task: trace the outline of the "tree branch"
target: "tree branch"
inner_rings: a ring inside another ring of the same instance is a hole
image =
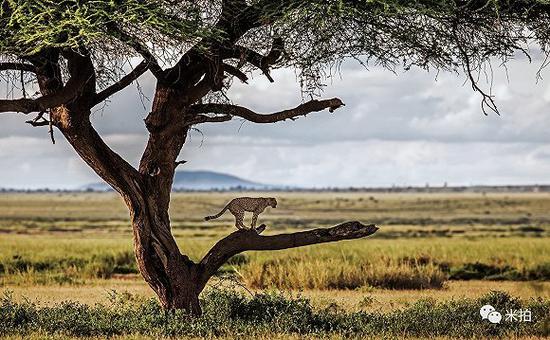
[[[132,71],[123,77],[118,81],[94,96],[93,105],[96,105],[107,99],[107,98],[120,91],[128,86],[137,79],[149,69],[149,60],[143,60],[139,65],[135,67]]]
[[[2,62],[4,63],[0,63],[0,71],[16,70],[17,71],[35,72],[37,71],[35,66],[30,64],[24,63],[6,62]]]
[[[315,244],[345,240],[363,238],[373,234],[379,229],[374,224],[365,225],[357,221],[353,221],[340,224],[330,228],[320,228],[307,231],[269,236],[260,236],[256,230],[241,230],[234,232],[218,242],[212,248],[204,257],[199,264],[202,271],[200,279],[200,285],[206,284],[208,280],[228,259],[237,254],[246,251],[257,250],[278,250],[298,247]]]
[[[204,104],[198,104],[192,105],[189,109],[190,112],[199,114],[202,113],[210,113],[223,114],[224,119],[217,117],[218,121],[228,121],[227,116],[237,116],[256,123],[272,123],[282,121],[289,119],[293,120],[300,116],[305,116],[310,113],[321,111],[328,108],[332,112],[345,104],[339,98],[331,98],[333,99],[319,100],[312,100],[302,104],[294,108],[270,114],[259,114],[245,107],[229,104],[218,104],[214,103]],[[208,117],[200,115],[197,117]],[[204,120],[208,122],[210,120]]]
[[[240,70],[236,67],[229,64],[223,63],[223,65],[224,71],[231,75],[236,77],[237,78],[242,82],[246,84],[248,83],[248,77]]]
[[[78,87],[66,85],[62,90],[56,93],[44,96],[34,99],[23,98],[10,100],[0,100],[0,113],[5,112],[20,112],[26,114],[33,112],[41,112],[46,110],[63,104],[72,99],[78,93]]]
[[[274,82],[274,80],[270,74],[270,66],[276,63],[280,58],[283,52],[284,48],[283,40],[281,38],[277,38],[273,40],[272,47],[268,55],[264,56],[252,50],[242,46],[237,46],[231,50],[225,52],[225,58],[232,58],[239,59],[240,65],[247,62],[259,69],[263,72],[270,82]]]
[[[125,32],[121,29],[115,25],[112,25],[111,28],[116,31],[116,32],[124,42],[134,49],[138,53],[148,62],[148,68],[153,74],[157,79],[162,79],[164,72],[158,63],[156,59],[146,46],[143,45],[138,39],[131,35]]]
[[[230,121],[233,117],[230,115],[209,116],[206,115],[198,115],[192,119],[189,123],[188,125],[200,124],[201,123],[210,123],[223,122]]]
[[[26,114],[33,112],[43,112],[49,109],[57,107],[70,102],[77,98],[90,93],[95,93],[95,82],[93,65],[89,56],[85,56],[70,50],[64,50],[62,55],[67,59],[70,77],[64,86],[54,92],[50,92],[50,88],[42,92],[43,96],[34,99],[26,98],[0,100],[0,113],[5,112],[20,112]]]

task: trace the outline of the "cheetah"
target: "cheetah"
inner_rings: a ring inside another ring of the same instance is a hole
[[[216,215],[204,217],[206,221],[218,218],[227,210],[236,218],[235,227],[240,230],[244,229],[248,229],[243,223],[245,212],[253,212],[251,229],[255,229],[258,216],[269,206],[276,208],[277,202],[275,198],[260,198],[242,197],[240,198],[236,198],[232,200]]]

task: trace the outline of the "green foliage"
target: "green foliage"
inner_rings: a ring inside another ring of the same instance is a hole
[[[175,7],[172,1],[154,1],[120,0],[98,1],[72,0],[55,1],[47,0],[2,0],[0,10],[0,52],[22,56],[37,53],[47,48],[69,48],[77,50],[91,44],[101,42],[106,47],[110,38],[124,40],[113,27],[123,27],[131,32],[139,31],[137,37],[143,42],[160,42],[166,38],[183,42],[204,36],[206,32],[202,26],[198,9],[188,3]]]
[[[434,337],[439,336],[464,337],[511,336],[549,336],[550,301],[540,300],[521,301],[503,292],[493,292],[476,300],[466,299],[443,302],[436,302],[432,300],[422,300],[404,309],[385,314],[360,312],[349,313],[331,308],[318,310],[313,308],[308,299],[295,298],[273,293],[262,293],[247,297],[232,291],[212,290],[203,296],[204,315],[199,318],[191,318],[181,312],[164,312],[155,300],[137,302],[129,296],[116,297],[111,304],[90,306],[72,302],[64,302],[51,307],[45,307],[29,301],[17,302],[7,293],[0,302],[0,336],[36,333],[78,336],[113,336],[117,335],[178,336],[208,337],[238,334],[242,335],[295,334],[323,336],[336,335],[345,337],[394,336]],[[489,303],[500,311],[523,308],[531,310],[534,320],[530,323],[504,322],[499,325],[492,325],[479,317],[479,307]]]
[[[443,1],[425,0],[325,0],[303,1],[294,0],[272,1],[256,0],[247,8],[244,1],[226,1],[225,15],[227,20],[237,25],[243,20],[251,20],[238,43],[261,52],[269,51],[275,35],[285,43],[283,56],[274,67],[294,67],[299,70],[305,90],[314,90],[323,86],[322,79],[328,66],[334,66],[346,58],[356,58],[362,63],[373,62],[392,69],[398,66],[460,70],[464,68],[469,72],[481,71],[481,67],[493,57],[506,61],[519,49],[528,55],[527,42],[534,38],[545,51],[550,35],[550,8],[546,0],[489,0],[469,1],[447,0]],[[170,61],[176,60],[194,45],[202,45],[196,50],[209,54],[215,54],[218,47],[233,48],[224,45],[235,27],[218,26],[222,7],[220,1],[166,1],[116,0],[96,1],[74,0],[53,1],[49,0],[0,0],[0,56],[21,57],[51,48],[67,48],[90,51],[101,68],[113,68],[119,66],[128,56],[136,56],[135,43],[148,48],[158,57]]]

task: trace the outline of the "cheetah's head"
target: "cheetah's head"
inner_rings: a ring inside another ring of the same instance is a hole
[[[269,204],[271,207],[276,208],[277,204],[277,202],[275,198],[269,198]]]

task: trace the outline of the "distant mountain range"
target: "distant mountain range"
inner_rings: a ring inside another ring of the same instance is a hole
[[[276,190],[284,187],[274,185],[258,183],[227,174],[210,171],[177,171],[174,178],[173,189],[175,191],[198,191],[221,190],[239,189],[242,190]],[[105,183],[100,182],[96,183],[92,183],[81,187],[80,190],[97,191],[107,191],[112,189]]]

